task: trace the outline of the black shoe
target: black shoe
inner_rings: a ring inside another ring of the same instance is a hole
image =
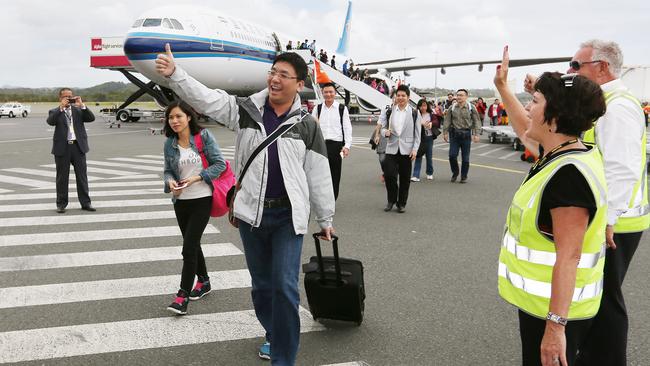
[[[178,291],[177,296],[174,301],[166,309],[178,315],[183,315],[187,314],[187,310],[189,299],[186,292],[181,289]]]
[[[198,280],[193,290],[190,292],[189,299],[195,301],[193,300],[198,300],[204,296],[211,292],[211,286],[209,280],[207,280],[202,282]]]
[[[57,207],[57,213],[64,213],[66,212],[66,208],[64,207]]]
[[[97,210],[89,204],[90,205],[82,206],[81,209],[87,211],[94,212]]]
[[[454,181],[455,183],[458,177],[457,175],[453,175],[451,178],[451,180],[452,184]]]
[[[405,213],[405,207],[401,206],[398,205],[397,208],[397,212],[400,213]]]
[[[467,177],[463,177],[465,178],[461,178],[460,183],[466,183],[467,181]]]
[[[394,205],[394,203],[387,203],[387,204],[384,209],[385,212],[387,212],[391,211]]]

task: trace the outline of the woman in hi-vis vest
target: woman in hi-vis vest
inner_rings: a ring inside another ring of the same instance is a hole
[[[584,145],[578,137],[592,126],[592,122],[605,113],[605,102],[600,86],[586,78],[573,74],[543,73],[534,86],[533,100],[524,108],[507,85],[508,55],[506,46],[502,63],[497,69],[494,81],[512,121],[514,130],[529,150],[540,154],[539,160],[531,169],[515,194],[507,215],[499,258],[498,275],[499,293],[504,300],[518,308],[523,365],[573,365],[580,347],[600,306],[605,256],[606,196],[606,185],[602,159],[597,149]]]

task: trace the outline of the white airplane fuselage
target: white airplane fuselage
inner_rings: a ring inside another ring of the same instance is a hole
[[[184,7],[165,7],[151,10],[141,16],[127,34],[124,45],[124,52],[135,69],[146,77],[160,85],[167,86],[167,80],[156,72],[155,63],[157,55],[164,52],[165,44],[170,44],[176,63],[196,79],[208,87],[222,89],[232,94],[241,95],[249,95],[266,87],[266,76],[276,55],[277,49],[284,49],[284,45],[290,39],[297,39],[282,36],[262,26],[247,22],[206,9],[183,6]]]

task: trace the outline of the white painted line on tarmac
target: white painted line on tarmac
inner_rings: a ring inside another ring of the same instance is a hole
[[[101,197],[124,196],[142,195],[165,194],[161,188],[142,188],[144,189],[132,190],[123,190],[101,191],[92,191],[91,195],[92,198]],[[56,199],[56,192],[51,192],[49,193],[34,193],[14,194],[0,195],[0,201],[30,200],[51,199]],[[72,191],[68,194],[69,199],[78,197],[76,191]],[[0,226],[2,226],[1,222]]]
[[[472,151],[487,147],[492,146],[494,145],[490,144],[473,144],[471,147],[471,149]]]
[[[109,162],[89,160],[87,163],[89,165],[93,165],[111,167],[125,168],[135,170],[153,171],[158,172],[162,172],[163,168],[159,167],[146,166],[141,164],[135,165],[136,164],[131,164],[115,162]]]
[[[156,160],[143,159],[131,158],[123,158],[120,157],[116,158],[109,158],[106,160],[119,161],[129,162],[136,163],[147,164],[160,165],[164,165],[164,161]]]
[[[149,158],[159,160],[164,160],[164,156],[162,154],[160,155],[137,155],[137,157],[145,158]]]
[[[35,169],[17,168],[8,168],[6,169],[1,169],[4,171],[15,173],[33,175],[47,177],[52,178],[56,178],[56,172],[54,171],[39,170]],[[69,177],[70,181],[75,181],[75,174],[71,168]],[[87,176],[88,181],[93,181],[101,178],[91,176]]]
[[[170,198],[164,198],[162,199],[125,200],[105,201],[93,201],[92,205],[96,208],[133,207],[163,205],[172,205]],[[0,205],[0,212],[23,212],[27,211],[50,210],[54,211],[56,209],[54,201],[51,203],[27,204],[15,205]],[[80,209],[80,204],[77,202],[70,202],[66,209]]]
[[[111,181],[118,180],[129,179],[131,180],[136,179],[134,180],[151,179],[159,179],[159,184],[163,185],[162,184],[161,177],[162,173],[162,169],[160,169],[161,174],[138,174],[126,176],[121,176],[105,178],[104,180],[113,180]],[[95,187],[95,184],[91,185]]]
[[[322,366],[369,366],[369,364],[363,361],[353,361],[355,362],[351,362],[339,363],[335,364],[321,365]]]
[[[14,191],[13,190],[3,189],[0,188],[0,194],[10,193]]]
[[[0,296],[3,300],[0,304],[0,308],[8,308],[69,303],[78,302],[162,295],[176,293],[180,274],[174,275],[106,280],[69,283],[62,283],[43,285],[0,288]],[[251,286],[251,279],[247,269],[212,272],[209,273],[210,283],[213,290],[220,290],[238,288],[246,288]]]
[[[152,181],[136,181],[114,182],[110,182],[94,183],[90,185],[90,189],[99,188],[124,187],[132,187],[155,186],[159,187],[162,192],[163,183],[158,176],[153,175],[148,177],[147,179],[154,178],[158,178],[158,180]],[[50,186],[38,188],[38,190],[56,189],[54,182]],[[68,187],[76,189],[75,183],[71,183]],[[91,199],[94,193],[91,189],[90,193]],[[124,177],[117,177],[120,179],[127,179]],[[133,177],[128,177],[129,180]],[[135,176],[138,177],[144,177],[142,176]]]
[[[140,175],[136,172],[108,169],[99,168],[92,166],[88,166],[86,170],[90,173],[95,173],[111,175],[126,176]],[[55,164],[49,164],[45,165],[41,165],[41,167],[52,168],[56,168]],[[90,161],[86,162],[90,165]]]
[[[131,228],[125,229],[94,230],[88,231],[57,232],[51,233],[16,234],[0,236],[0,247],[5,247],[29,245],[65,243],[95,241],[161,237],[174,236],[180,236],[181,232],[178,226],[163,226],[161,227]],[[218,229],[211,224],[207,224],[204,234],[221,233]]]
[[[0,183],[8,183],[16,185],[32,187],[33,188],[40,188],[52,185],[52,181],[47,181],[37,180],[12,176],[4,175],[0,175]]]
[[[483,153],[481,154],[477,154],[480,156],[487,156],[487,155],[492,153],[498,151],[506,149],[511,149],[511,147],[509,146],[504,146],[497,148]]]
[[[0,342],[3,346],[3,351],[0,355],[0,363],[6,363],[39,360],[145,349],[162,348],[185,345],[220,342],[263,337],[265,332],[257,319],[253,310],[228,312],[146,319],[24,330],[0,333]],[[313,321],[308,311],[300,306],[301,333],[317,331],[325,331],[325,327]]]
[[[511,157],[523,153],[520,151],[514,151],[501,157],[498,159],[505,160]]]
[[[150,248],[123,250],[69,253],[59,254],[0,258],[0,272],[30,270],[107,265],[131,263],[139,263],[182,259],[182,247],[159,247],[157,248]],[[217,244],[201,244],[202,253],[206,258],[239,255],[244,253],[231,243],[219,243]]]
[[[79,224],[110,222],[138,221],[153,220],[172,219],[176,217],[174,211],[171,210],[167,211],[132,212],[126,213],[100,214],[76,215],[62,215],[34,217],[25,217],[3,218],[0,222],[0,227],[18,227],[29,226]]]

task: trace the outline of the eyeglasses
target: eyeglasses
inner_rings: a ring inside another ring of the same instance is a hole
[[[585,64],[589,64],[603,62],[602,60],[597,60],[584,62],[580,62],[575,60],[571,61],[570,61],[569,65],[572,70],[578,71],[581,67],[581,66]]]
[[[289,73],[285,72],[278,72],[277,70],[273,69],[272,69],[268,71],[268,77],[271,78],[275,77],[277,75],[280,79],[287,80],[293,79],[297,79],[299,78],[290,75]]]

